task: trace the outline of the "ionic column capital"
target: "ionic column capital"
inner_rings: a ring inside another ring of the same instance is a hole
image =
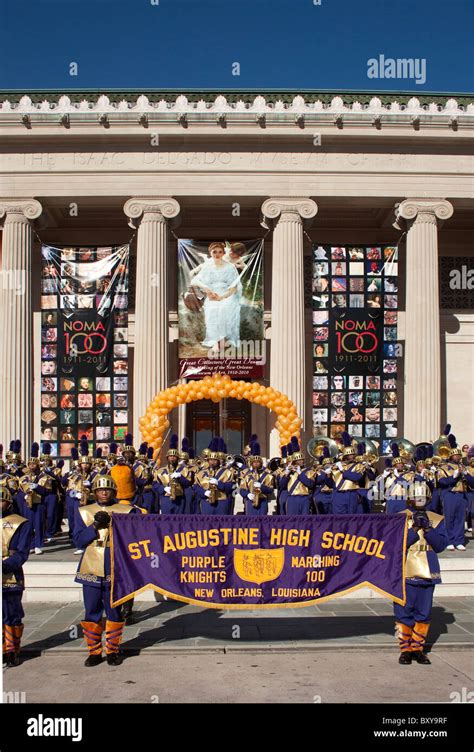
[[[443,199],[406,199],[395,207],[395,211],[397,220],[401,218],[409,222],[437,224],[437,220],[443,221],[448,219],[453,215],[454,211],[452,204],[448,201]]]
[[[125,215],[132,219],[136,219],[142,216],[145,220],[149,214],[158,215],[152,218],[158,221],[176,220],[180,212],[180,205],[174,198],[166,197],[138,197],[132,198],[126,201],[123,208]]]
[[[299,198],[276,197],[267,199],[263,203],[261,208],[262,214],[262,219],[261,224],[267,229],[277,222],[284,221],[293,221],[297,220],[305,223],[305,226],[309,226],[317,213],[318,207],[316,203],[311,199],[303,197]]]
[[[39,217],[43,210],[41,203],[35,199],[31,198],[27,198],[21,199],[15,198],[7,199],[0,199],[0,218],[9,218],[14,219],[16,214],[21,219],[23,214],[23,220],[33,220]]]

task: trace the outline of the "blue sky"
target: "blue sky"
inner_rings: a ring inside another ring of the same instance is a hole
[[[336,89],[453,92],[473,91],[474,67],[471,41],[474,27],[474,0],[323,0],[0,0],[1,37],[0,54],[0,89],[170,88],[175,89]],[[414,79],[368,79],[367,60],[380,57],[426,60],[426,81],[418,85]],[[70,62],[78,63],[78,76],[69,75]],[[240,63],[240,76],[232,75],[232,63]]]

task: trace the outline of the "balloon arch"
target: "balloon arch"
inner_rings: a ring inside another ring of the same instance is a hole
[[[262,405],[275,412],[277,417],[275,426],[279,432],[281,445],[289,444],[292,436],[300,437],[302,421],[297,414],[296,406],[287,396],[272,387],[267,387],[257,382],[235,381],[229,375],[215,374],[199,380],[194,380],[168,388],[158,393],[149,405],[144,416],[140,418],[139,423],[143,438],[155,451],[155,455],[161,450],[166,432],[170,425],[168,417],[169,412],[178,405],[209,398],[216,403],[226,398],[245,399],[251,402]]]

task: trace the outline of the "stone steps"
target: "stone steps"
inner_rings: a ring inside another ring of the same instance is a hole
[[[74,582],[75,574],[80,556],[68,561],[48,561],[46,553],[41,557],[30,558],[24,567],[27,586],[24,597],[24,602],[46,602],[63,603],[71,601],[82,601],[82,587]],[[472,596],[474,592],[474,555],[467,551],[462,553],[444,553],[440,558],[441,571],[443,583],[436,588],[436,597],[461,596]],[[362,588],[342,597],[347,600],[352,599],[363,599],[380,598],[380,594],[368,588]],[[137,600],[144,601],[153,601],[161,599],[160,595],[150,590],[137,596]]]

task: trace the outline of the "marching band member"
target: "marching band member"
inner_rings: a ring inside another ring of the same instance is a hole
[[[441,582],[440,567],[437,555],[446,548],[447,538],[443,517],[426,509],[430,494],[425,482],[416,481],[410,485],[407,500],[407,508],[402,512],[408,516],[406,572],[406,602],[404,606],[394,603],[394,610],[398,639],[401,651],[399,663],[403,665],[411,664],[413,660],[421,664],[431,664],[424,650],[431,619],[432,604],[435,585]]]
[[[268,506],[269,498],[273,492],[274,488],[274,483],[272,475],[267,469],[263,469],[263,460],[260,454],[260,446],[258,442],[254,441],[249,455],[250,467],[242,473],[239,491],[244,501],[245,509],[245,514],[249,516],[266,516],[268,513]]]
[[[332,470],[332,476],[334,480],[334,487],[332,503],[333,505],[333,514],[356,514],[358,510],[358,498],[361,480],[363,481],[365,474],[365,468],[362,463],[356,461],[356,451],[347,432],[343,432],[342,436],[344,447],[342,451],[342,459],[334,463]]]
[[[85,616],[81,624],[89,652],[85,665],[89,667],[97,665],[102,662],[102,634],[104,630],[102,619],[104,611],[106,616],[105,631],[105,649],[108,665],[119,665],[122,661],[119,650],[124,624],[121,606],[114,609],[111,605],[111,591],[110,533],[111,515],[118,514],[139,513],[143,511],[127,502],[116,498],[117,485],[110,475],[97,475],[93,482],[94,503],[76,509],[76,519],[74,527],[74,542],[79,549],[85,549],[78,566],[75,581],[82,585],[85,610]]]
[[[122,502],[134,503],[137,493],[136,479],[134,474],[133,467],[135,460],[136,451],[133,445],[133,434],[127,433],[125,437],[125,441],[120,455],[116,456],[116,462],[109,471],[117,486],[117,497]]]
[[[332,476],[332,460],[327,446],[324,446],[320,465],[317,471],[315,482],[315,489],[313,499],[318,514],[332,514],[332,496],[334,485],[334,480]]]
[[[287,494],[286,498],[285,511],[285,515],[306,515],[311,513],[311,502],[312,496],[315,486],[317,471],[314,467],[304,467],[304,462],[305,458],[299,447],[299,443],[296,437],[292,437],[291,442],[292,453],[290,457],[291,464],[288,468],[288,472],[281,484],[286,486]]]
[[[408,489],[415,479],[415,471],[408,466],[407,467],[406,456],[401,456],[397,443],[393,442],[391,445],[392,456],[391,461],[391,468],[386,468],[385,480],[384,484],[385,512],[389,514],[394,514],[405,510],[408,496]]]
[[[1,456],[2,453],[0,453],[0,487],[6,487],[10,492],[14,506],[16,505],[16,496],[18,492],[19,488],[19,480],[18,476],[13,475],[9,470],[9,465],[5,462]],[[7,451],[7,456],[9,453]]]
[[[21,454],[21,441],[17,439],[10,443],[10,450],[7,454],[8,465],[8,469],[11,474],[21,478],[27,471],[27,465],[22,461]]]
[[[467,505],[466,484],[464,478],[463,467],[461,463],[462,454],[461,449],[456,446],[456,439],[451,433],[448,437],[451,448],[450,459],[440,465],[438,471],[438,483],[440,490],[441,500],[445,522],[448,541],[447,550],[465,550],[464,541],[464,534]]]
[[[115,441],[109,444],[109,452],[107,456],[106,461],[108,472],[113,468],[117,461],[118,445]]]
[[[219,451],[219,439],[212,439],[206,467],[201,469],[196,473],[195,488],[201,514],[218,515],[229,515],[233,513],[233,498],[232,493],[234,488],[235,472],[231,467],[222,466],[223,459],[225,459],[225,451]]]
[[[170,441],[170,445],[166,454],[167,464],[154,472],[154,488],[158,495],[162,514],[183,514],[185,509],[185,500],[184,489],[191,485],[190,474],[188,468],[178,468],[179,462],[178,439],[177,434],[172,434]]]
[[[33,535],[30,521],[14,512],[11,494],[7,486],[0,486],[0,496],[2,515],[2,588],[3,640],[3,658],[7,666],[15,666],[19,664],[19,654],[21,639],[24,627],[22,621],[24,614],[22,606],[22,598],[24,587],[23,565],[28,558]]]
[[[190,446],[188,438],[184,437],[182,441],[181,451],[179,457],[178,471],[185,474],[185,477],[189,480],[189,484],[184,489],[185,502],[184,511],[185,514],[194,514],[196,510],[195,499],[195,491],[194,487],[195,479],[195,469],[193,461],[192,463],[191,453],[194,459],[194,452]]]
[[[89,448],[87,438],[83,435],[80,441],[80,455],[76,447],[71,450],[71,456],[73,459],[73,468],[63,481],[66,485],[66,507],[69,526],[69,537],[74,540],[74,527],[76,520],[76,513],[78,508],[93,502],[92,485],[95,475],[92,469],[92,459],[89,453]],[[74,555],[79,555],[83,553],[82,548],[74,550]]]
[[[474,515],[474,447],[471,447],[468,451],[468,465],[465,467],[464,476],[467,488],[468,512],[468,531],[472,532],[472,528]]]
[[[50,442],[43,442],[43,452],[41,456],[41,463],[43,471],[51,477],[51,487],[50,492],[44,497],[45,511],[45,542],[47,543],[52,541],[58,529],[59,501],[58,481],[54,472],[54,468],[51,453],[52,448]]]
[[[154,502],[155,498],[153,490],[152,476],[152,472],[147,455],[148,450],[147,443],[145,441],[140,445],[136,460],[133,465],[133,469],[136,485],[138,490],[136,498],[136,505],[145,509],[149,513],[154,512]]]
[[[33,541],[34,553],[38,555],[43,553],[42,548],[44,540],[44,526],[46,509],[43,501],[52,488],[52,481],[51,476],[41,470],[39,455],[39,443],[33,442],[31,450],[31,455],[27,464],[27,472],[20,478],[17,504],[21,515],[31,522],[33,530]]]
[[[276,506],[275,515],[285,514],[286,504],[286,499],[288,494],[287,487],[287,470],[289,463],[289,446],[291,450],[291,445],[283,445],[281,448],[281,460],[279,465],[274,472],[275,485],[277,490],[276,495]]]

